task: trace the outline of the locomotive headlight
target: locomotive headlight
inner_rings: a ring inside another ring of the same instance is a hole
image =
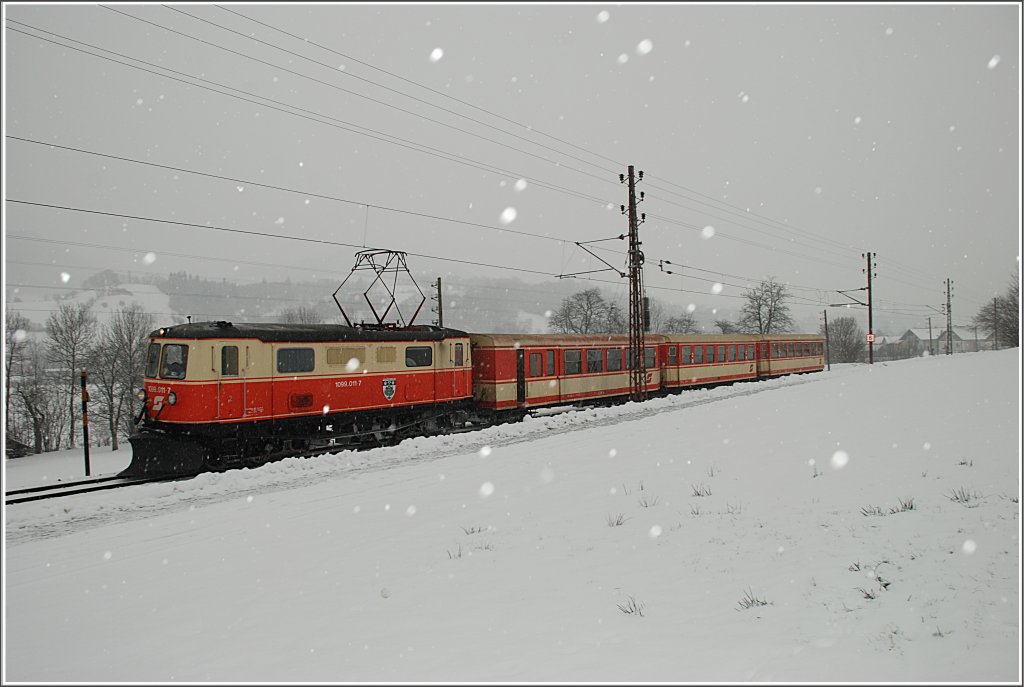
[[[171,391],[168,395],[167,400],[169,405],[175,405],[176,403],[177,398],[175,392]]]
[[[136,397],[141,401],[145,401],[146,399],[146,393],[144,388],[139,388],[136,393]]]

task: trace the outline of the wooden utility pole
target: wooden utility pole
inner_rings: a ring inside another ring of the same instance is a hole
[[[827,368],[830,372],[830,351],[829,338],[827,316],[827,309],[823,310],[824,318],[825,335],[826,339],[826,345],[825,349],[826,357]]]
[[[84,460],[85,470],[85,476],[91,476],[88,423],[88,415],[87,404],[89,399],[87,389],[87,373],[84,369],[80,371],[81,389],[81,398],[83,429]]]
[[[868,326],[869,363],[873,365],[873,350],[874,344],[872,294],[872,277],[878,275],[873,275],[872,260],[872,256],[876,257],[877,253],[868,252],[861,255],[867,258],[867,266],[866,270],[867,278],[867,288]]]
[[[946,338],[946,354],[949,355],[953,353],[952,338],[951,311],[952,286],[953,282],[947,277],[946,284],[946,317],[947,321]]]
[[[647,383],[646,376],[644,299],[642,267],[644,260],[638,235],[638,227],[645,219],[645,213],[641,213],[639,221],[637,216],[635,182],[643,180],[643,171],[639,171],[634,180],[634,166],[630,165],[628,169],[628,178],[620,173],[620,184],[628,181],[629,259],[629,286],[630,290],[629,313],[629,322],[630,354],[633,359],[630,377],[630,399],[634,401],[642,401],[647,399]],[[643,200],[643,191],[639,199]]]

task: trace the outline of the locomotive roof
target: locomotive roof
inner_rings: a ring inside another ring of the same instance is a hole
[[[426,325],[409,327],[400,329],[387,329],[352,327],[336,324],[234,323],[223,321],[211,322],[201,322],[175,325],[154,330],[149,336],[154,337],[185,339],[222,339],[229,338],[256,339],[266,342],[310,342],[335,341],[339,342],[418,341],[433,341],[453,337],[465,337],[469,335],[465,331]]]

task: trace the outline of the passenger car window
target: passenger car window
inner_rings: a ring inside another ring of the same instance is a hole
[[[566,350],[564,354],[565,368],[565,375],[580,374],[582,370],[582,355],[581,350]]]
[[[541,353],[530,353],[530,377],[538,377],[542,376],[543,357]]]
[[[603,372],[603,351],[596,349],[587,349],[587,372],[590,373]]]
[[[610,372],[618,371],[622,369],[622,360],[623,350],[619,348],[609,349],[607,355],[607,370]]]

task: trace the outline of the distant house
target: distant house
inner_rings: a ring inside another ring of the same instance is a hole
[[[953,331],[956,336],[954,339],[954,352],[975,352],[983,350],[991,350],[993,346],[991,333],[987,334],[976,327],[954,327]],[[956,344],[959,339],[959,345]]]
[[[918,348],[918,355],[928,350],[935,355],[946,354],[947,331],[934,328],[929,339],[929,329],[908,329],[899,341],[909,349]],[[973,352],[992,349],[992,336],[972,327],[954,327],[950,335],[951,344],[953,353]]]
[[[932,354],[939,354],[945,351],[943,342],[940,348],[939,339],[939,330],[919,329],[912,328],[906,331],[899,340],[901,345],[908,356],[920,355],[926,351]]]

